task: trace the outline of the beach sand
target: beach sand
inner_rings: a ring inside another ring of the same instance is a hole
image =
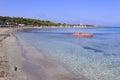
[[[24,74],[21,69],[22,65],[22,61],[21,50],[16,41],[16,39],[11,33],[11,29],[5,28],[0,28],[0,80],[25,80],[24,78]]]
[[[18,45],[18,39],[12,34],[10,29],[0,29],[0,34],[7,34],[6,38],[3,39],[0,43],[0,80],[87,80],[83,78],[83,77],[75,75],[70,72],[65,68],[61,65],[50,59],[46,58],[43,54],[36,50],[36,49],[25,42],[19,39],[20,43]],[[9,37],[8,35],[9,33]],[[1,35],[0,37],[2,37]]]

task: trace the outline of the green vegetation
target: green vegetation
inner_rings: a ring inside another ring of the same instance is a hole
[[[93,25],[77,24],[70,24],[62,23],[64,24],[60,23],[56,23],[49,21],[45,20],[33,19],[29,18],[17,17],[1,16],[0,17],[0,27],[11,27],[24,26],[35,27],[33,26],[38,27],[48,27],[46,26],[51,27],[53,26],[58,27],[71,27],[71,28],[73,27],[76,28],[74,27],[79,28],[93,28],[97,27]]]
[[[66,26],[66,24],[56,23],[49,21],[42,20],[34,19],[27,18],[19,17],[14,17],[4,16],[0,16],[0,25],[8,25],[17,26],[21,25],[28,26],[34,26],[32,27],[36,26],[40,27],[41,26]]]

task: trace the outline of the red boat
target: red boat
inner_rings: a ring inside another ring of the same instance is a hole
[[[77,32],[79,33],[73,33],[72,36],[81,37],[92,37],[94,35],[86,33],[81,33]]]

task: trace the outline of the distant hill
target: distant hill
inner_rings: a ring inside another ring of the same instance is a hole
[[[10,27],[17,26],[27,26],[31,27],[29,26],[34,27],[34,26],[41,27],[63,27],[78,28],[96,28],[97,26],[92,25],[78,24],[73,24],[59,23],[55,23],[51,21],[45,20],[33,19],[29,18],[17,17],[1,16],[0,17],[0,27],[7,27],[12,26]]]
[[[42,20],[34,19],[19,17],[14,17],[4,16],[0,16],[0,25],[8,25],[19,26],[17,25],[22,26],[56,26],[63,25],[63,26],[66,24],[56,23],[46,20]]]

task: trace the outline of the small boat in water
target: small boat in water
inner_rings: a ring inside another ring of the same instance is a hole
[[[94,35],[86,33],[82,33],[78,32],[79,33],[73,33],[72,36],[81,37],[92,37]]]

